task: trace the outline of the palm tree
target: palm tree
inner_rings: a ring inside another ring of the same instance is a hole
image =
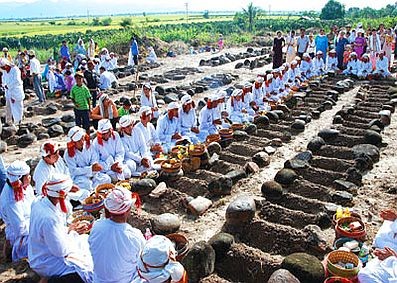
[[[243,12],[244,16],[248,19],[248,28],[250,32],[252,32],[254,27],[255,21],[261,12],[261,9],[258,7],[254,6],[252,2],[251,2],[245,10],[243,7]]]

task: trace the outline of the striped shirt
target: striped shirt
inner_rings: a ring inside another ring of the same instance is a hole
[[[80,86],[76,85],[74,85],[71,90],[70,94],[70,98],[73,100],[76,106],[74,107],[78,110],[89,110],[89,101],[91,97],[91,95],[88,88],[84,85]]]

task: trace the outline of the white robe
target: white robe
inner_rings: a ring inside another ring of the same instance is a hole
[[[216,120],[214,116],[214,109],[208,109],[206,105],[200,110],[199,115],[199,129],[202,134],[206,136],[210,135],[211,134],[217,134],[218,132],[217,126],[212,123]]]
[[[65,214],[60,210],[59,206],[54,206],[47,197],[40,197],[37,201],[32,204],[30,223],[30,230],[28,244],[28,255],[30,267],[41,276],[46,278],[63,276],[72,273],[77,272],[85,283],[91,283],[93,274],[93,264],[88,244],[88,239],[87,235],[79,235],[73,231],[69,233],[66,224]]]
[[[113,131],[114,139],[111,135],[108,141],[103,140],[103,145],[99,145],[97,137],[93,142],[93,148],[99,155],[99,163],[103,166],[103,170],[101,172],[106,174],[110,176],[113,181],[129,179],[131,176],[131,172],[129,168],[124,164],[124,160],[125,152],[122,142],[118,133]],[[122,173],[117,173],[111,170],[111,166],[116,163],[117,161],[119,165],[122,169]]]
[[[312,71],[313,65],[312,61],[308,62],[306,61],[302,61],[301,63],[300,70],[302,74],[305,78],[310,79],[313,75]]]
[[[56,80],[55,75],[53,71],[49,70],[47,74],[48,87],[50,92],[53,93],[55,90],[56,84]]]
[[[372,73],[372,63],[370,61],[366,62],[360,61],[359,66],[359,68],[357,74],[359,78],[367,78],[368,75]]]
[[[358,275],[358,279],[360,283],[397,283],[397,257],[392,256],[382,261],[376,258],[368,262],[365,268],[361,269]]]
[[[6,239],[10,241],[12,248],[12,260],[15,261],[28,257],[28,240],[31,209],[31,205],[35,198],[33,189],[30,185],[23,191],[24,195],[23,199],[19,201],[16,201],[14,195],[14,190],[6,182],[0,197],[0,215],[6,225],[5,231],[6,235]]]
[[[206,136],[204,135],[200,132],[197,134],[191,131],[192,128],[198,128],[197,125],[197,119],[195,111],[195,109],[191,109],[188,113],[185,113],[181,107],[179,110],[178,123],[179,131],[182,135],[187,137],[194,144],[205,141]]]
[[[384,249],[382,248],[388,247],[396,251],[397,251],[397,220],[393,221],[394,222],[385,220],[382,225],[380,229],[378,231],[375,237],[373,244],[374,247]]]
[[[160,145],[161,143],[159,139],[156,131],[152,123],[148,122],[146,128],[140,121],[139,123],[135,125],[135,129],[139,129],[143,135],[144,139],[149,150],[150,150],[152,146],[156,145]]]
[[[144,137],[141,131],[135,127],[134,128],[130,136],[124,133],[121,137],[122,142],[125,150],[124,162],[129,168],[133,176],[135,175],[139,176],[143,172],[150,170],[153,165],[153,160],[149,149],[146,144]],[[149,168],[144,167],[141,163],[142,158],[147,158],[151,164]]]
[[[112,87],[112,83],[115,82],[117,83],[117,79],[113,73],[108,71],[104,71],[100,76],[99,82],[100,84],[100,88],[101,90],[105,90],[110,88]]]
[[[325,70],[325,66],[324,62],[322,58],[315,57],[313,60],[313,70],[314,76],[319,76],[323,75]]]
[[[386,77],[391,75],[388,69],[389,63],[388,58],[384,56],[382,60],[381,61],[379,57],[376,61],[376,67],[374,73],[383,76],[381,77]]]
[[[99,185],[109,183],[111,182],[111,178],[107,175],[103,173],[99,172],[92,172],[92,165],[95,163],[99,163],[99,158],[98,153],[94,150],[92,145],[87,149],[85,145],[81,151],[75,149],[75,155],[71,158],[66,150],[64,155],[64,159],[68,167],[74,184],[78,186],[82,190],[87,191],[82,196],[80,200],[83,200],[92,191]]]
[[[162,116],[158,119],[156,131],[160,141],[163,147],[164,151],[168,153],[175,144],[177,140],[173,139],[172,136],[177,133],[179,133],[178,122],[178,118],[174,117],[170,120],[168,115],[167,113]]]
[[[338,70],[338,66],[337,68],[338,62],[338,58],[336,56],[334,57],[327,56],[326,63],[326,69],[329,73],[329,71],[334,71]]]
[[[64,174],[70,176],[70,173],[62,157],[59,157],[58,161],[53,165],[48,165],[42,158],[39,162],[36,167],[33,175],[33,179],[35,183],[35,188],[36,194],[41,195],[42,195],[42,188],[44,184],[44,183],[48,181],[49,177],[57,173]]]
[[[157,61],[157,56],[154,50],[151,50],[149,54],[146,59],[147,63],[152,64],[156,63]]]
[[[94,283],[129,283],[137,274],[137,262],[145,242],[142,232],[127,223],[117,223],[109,219],[101,219],[95,223],[89,237],[89,243],[94,265]]]
[[[157,102],[155,96],[155,95],[152,91],[149,98],[147,98],[143,92],[143,90],[140,96],[140,99],[141,107],[143,106],[147,106],[151,108],[158,107]],[[157,110],[158,111],[153,111],[153,118],[157,118],[156,119],[159,117],[159,111]]]
[[[348,75],[357,75],[359,67],[360,60],[349,60],[348,65],[347,63],[347,67],[343,72],[343,74]]]
[[[227,111],[229,114],[230,120],[234,123],[240,123],[238,124],[249,122],[249,115],[246,113],[241,112],[245,109],[245,107],[244,103],[240,100],[238,101],[234,100],[232,106],[232,98],[228,100],[227,105]]]
[[[12,118],[14,123],[18,124],[22,121],[23,113],[23,101],[25,97],[23,89],[23,83],[21,79],[21,74],[19,68],[15,66],[12,66],[9,73],[5,71],[2,72],[2,84],[7,87],[5,92],[6,104],[6,122],[11,123]],[[12,99],[16,101],[13,104]]]

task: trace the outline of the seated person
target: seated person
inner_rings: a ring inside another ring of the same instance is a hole
[[[99,88],[102,90],[106,90],[112,88],[112,87],[115,88],[117,87],[118,83],[117,79],[113,73],[106,70],[105,67],[102,66],[99,68],[100,72],[100,77],[99,81],[100,85]]]
[[[206,105],[200,110],[199,115],[199,129],[202,134],[206,137],[209,135],[214,134],[218,134],[218,130],[217,125],[221,125],[222,124],[220,114],[218,118],[214,112],[218,112],[218,99],[216,95],[212,94],[208,99]]]
[[[121,117],[127,115],[129,115],[133,113],[133,111],[131,107],[131,103],[130,99],[125,99],[123,100],[123,104],[122,106],[118,108],[118,116]]]
[[[368,262],[365,268],[361,269],[358,274],[358,281],[361,283],[391,283],[397,281],[397,252],[389,247],[385,247],[384,249],[377,249],[373,252],[376,258]]]
[[[32,206],[31,211],[29,239],[28,240],[28,254],[29,264],[32,269],[44,279],[53,279],[57,278],[63,282],[81,282],[88,283],[92,282],[93,272],[93,264],[88,243],[88,236],[84,234],[89,226],[80,224],[72,224],[67,228],[65,218],[68,211],[65,199],[72,188],[72,181],[68,176],[56,173],[49,176],[43,187],[43,197],[38,199]]]
[[[98,122],[97,136],[93,142],[93,148],[99,155],[99,163],[103,169],[101,172],[109,175],[112,179],[112,181],[119,181],[131,178],[131,172],[129,168],[124,163],[125,150],[119,135],[118,133],[114,131],[110,122],[108,119],[103,119]]]
[[[309,54],[308,53],[304,53],[303,55],[303,59],[300,66],[301,75],[305,80],[310,79],[313,75],[312,71],[313,67],[313,63]]]
[[[359,68],[357,74],[360,79],[367,79],[368,77],[372,72],[372,64],[370,61],[370,59],[368,54],[364,54],[362,55],[362,59],[359,63]]]
[[[176,102],[171,102],[167,108],[167,113],[163,114],[159,119],[157,125],[156,131],[162,146],[164,150],[167,154],[175,144],[176,146],[176,142],[182,139],[182,136],[179,131],[178,122],[178,114],[179,104]]]
[[[388,67],[389,67],[389,62],[388,58],[383,55],[385,55],[385,51],[381,51],[378,53],[378,57],[376,60],[376,67],[373,73],[374,73],[375,76],[378,76],[382,78],[390,77],[391,75],[391,74]]]
[[[358,61],[356,52],[351,52],[350,54],[350,58],[347,64],[346,68],[343,72],[343,74],[348,75],[352,75],[357,76],[358,71],[359,67],[359,59]]]
[[[241,100],[243,103],[248,115],[253,117],[254,116],[257,109],[255,101],[253,100],[252,89],[252,85],[250,82],[246,82],[243,87],[242,91],[242,95]]]
[[[244,104],[242,101],[242,90],[238,89],[237,89],[235,90],[234,90],[230,99],[228,100],[227,105],[227,111],[229,114],[230,120],[234,123],[242,124],[243,123],[249,122],[249,116]]]
[[[152,111],[150,107],[144,106],[145,107],[141,107],[139,112],[140,122],[137,123],[135,127],[141,131],[144,137],[147,146],[150,150],[153,156],[155,156],[162,152],[163,152],[163,148],[162,148],[160,140],[154,127],[152,123],[150,122],[152,118]]]
[[[388,209],[381,211],[380,216],[384,221],[381,227],[375,237],[373,244],[374,247],[379,248],[383,248],[388,247],[396,251],[397,249],[397,241],[396,237],[397,233],[397,212],[391,209]]]
[[[99,97],[97,106],[91,110],[90,115],[90,119],[92,119],[94,128],[97,129],[98,127],[98,122],[102,119],[109,119],[112,125],[113,129],[116,129],[116,125],[119,118],[119,116],[117,108],[114,102],[110,99],[108,95],[103,93]]]
[[[152,64],[157,63],[157,56],[153,48],[154,47],[149,47],[149,54],[146,59],[146,61],[148,64]]]
[[[173,244],[166,236],[155,235],[146,242],[144,247],[138,260],[138,276],[131,283],[135,283],[168,282],[173,283],[188,283],[188,277],[184,268],[176,259],[176,252]]]
[[[16,160],[9,165],[7,169],[7,177],[6,182],[0,196],[0,216],[5,224],[6,243],[12,248],[12,261],[14,262],[19,260],[28,256],[28,247],[29,225],[31,210],[31,206],[35,199],[34,191],[30,183],[31,179],[30,174],[30,168],[24,161]]]
[[[313,60],[313,75],[316,76],[321,76],[325,74],[325,65],[323,59],[323,53],[320,49],[318,52],[317,50],[316,56]]]
[[[119,68],[118,63],[118,59],[117,54],[113,53],[115,52],[111,52],[109,53],[111,60],[110,58],[110,62],[112,66],[110,70],[113,70]]]
[[[143,106],[147,106],[151,108],[152,110],[153,117],[154,119],[158,119],[159,115],[158,107],[155,95],[150,84],[151,83],[147,83],[143,84],[141,95],[140,94],[140,99],[141,107]]]
[[[84,199],[99,185],[109,183],[111,182],[111,178],[107,175],[100,172],[104,169],[99,163],[99,155],[93,148],[90,142],[90,138],[88,134],[86,134],[85,130],[77,126],[74,126],[69,130],[68,135],[67,149],[64,154],[64,159],[69,169],[73,182],[80,188],[82,193],[86,192],[82,199]]]
[[[144,137],[141,131],[134,126],[134,121],[130,115],[124,115],[120,120],[121,132],[120,134],[121,140],[125,149],[124,163],[128,166],[131,172],[132,176],[140,176],[142,172],[148,171],[152,168],[153,164],[153,160],[150,151],[145,142]]]
[[[339,70],[337,66],[338,64],[338,58],[336,56],[336,51],[337,50],[333,49],[329,51],[326,61],[326,68],[327,72],[337,71]]]
[[[206,137],[200,136],[200,131],[197,125],[197,119],[195,111],[195,106],[193,101],[190,95],[186,94],[181,98],[181,102],[182,106],[179,110],[178,121],[181,135],[186,136],[193,144],[197,144],[201,140],[205,140]]]

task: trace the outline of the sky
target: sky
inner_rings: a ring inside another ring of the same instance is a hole
[[[273,11],[291,11],[314,10],[319,11],[325,4],[328,0],[298,0],[294,1],[290,0],[279,0],[275,1],[265,0],[219,0],[217,1],[209,0],[123,0],[47,0],[0,0],[0,9],[12,5],[18,5],[32,3],[36,1],[47,2],[54,2],[61,1],[70,7],[76,6],[88,9],[94,5],[112,5],[117,8],[106,9],[110,14],[114,13],[118,13],[121,7],[125,7],[125,10],[137,12],[160,12],[185,11],[185,3],[188,3],[188,9],[191,11],[202,11],[206,10],[213,11],[238,11],[245,7],[252,1],[254,5],[259,7],[266,11],[270,10]],[[341,3],[345,4],[346,8],[353,7],[365,7],[367,6],[378,9],[390,4],[394,4],[396,0],[392,1],[388,0],[365,1],[361,0],[339,0]],[[45,16],[45,10],[41,12]]]

